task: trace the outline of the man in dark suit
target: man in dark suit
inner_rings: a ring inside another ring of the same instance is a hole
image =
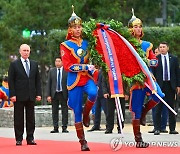
[[[26,137],[27,145],[36,145],[36,142],[34,141],[35,119],[35,115],[34,110],[35,100],[40,101],[41,99],[41,85],[39,71],[37,62],[33,61],[34,60],[29,60],[30,52],[30,47],[26,44],[22,44],[20,47],[19,52],[21,56],[20,58],[12,62],[10,65],[8,73],[8,78],[10,94],[10,98],[13,103],[14,101],[14,128],[15,132],[16,144],[18,146],[22,145],[23,136],[24,130],[24,109],[25,107],[26,115],[26,132],[27,136]]]
[[[166,42],[162,42],[159,46],[159,51],[160,49],[161,54],[157,56],[158,60],[158,66],[152,70],[155,77],[157,81],[163,92],[164,94],[165,92],[165,100],[168,104],[170,107],[174,109],[175,105],[175,93],[180,94],[180,76],[179,67],[178,58],[169,53],[168,54],[169,48],[169,47],[167,43]],[[155,130],[154,135],[159,135],[160,133],[161,115],[163,103],[159,103],[157,106],[155,116],[156,116],[155,121]],[[179,133],[175,130],[176,124],[176,118],[174,114],[169,110],[169,130],[170,128],[169,134],[177,134]]]
[[[102,70],[100,69],[99,71],[97,84],[98,86],[98,94],[95,104],[95,114],[94,123],[93,127],[89,130],[88,130],[89,132],[98,130],[102,130],[100,129],[101,115],[101,110],[103,109],[105,115],[106,117],[107,112],[106,103],[106,99],[104,98],[102,84]]]
[[[103,95],[107,102],[106,103],[107,107],[106,122],[106,129],[105,134],[111,134],[113,132],[114,126],[114,116],[116,107],[115,98],[111,98],[111,95],[109,82],[106,81],[105,77],[103,77],[102,86],[103,91]],[[122,111],[123,116],[125,119],[125,98],[126,97],[127,99],[127,95],[124,95],[126,96],[124,97],[120,97],[120,103]],[[121,134],[120,123],[119,125],[118,114],[117,117],[117,127],[118,125],[117,129],[119,134]],[[124,122],[121,122],[122,128],[124,128]]]
[[[57,57],[55,60],[55,66],[57,67],[52,68],[49,72],[46,91],[47,100],[48,102],[52,102],[52,115],[54,130],[51,131],[51,133],[58,133],[59,131],[59,123],[58,125],[59,119],[59,103],[60,101],[62,112],[62,133],[68,133],[69,131],[67,130],[68,120],[68,115],[67,96],[67,92],[68,94],[67,87],[67,73],[63,68],[63,66],[62,61],[60,57]]]

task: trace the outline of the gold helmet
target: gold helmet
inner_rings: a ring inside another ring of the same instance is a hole
[[[132,34],[132,35],[136,35],[134,33],[133,27],[134,29],[134,26],[139,25],[139,26],[143,26],[142,21],[134,15],[134,10],[132,7],[132,14],[133,14],[131,18],[128,23],[128,27],[130,31]],[[144,33],[142,29],[142,33],[140,37],[143,37]]]
[[[82,23],[82,22],[81,18],[77,16],[74,12],[74,7],[72,4],[72,8],[73,12],[71,16],[68,21],[68,26],[71,27],[73,27],[71,26],[78,24],[76,25],[81,25]]]
[[[128,27],[131,28],[132,28],[136,25],[141,25],[142,27],[142,21],[134,15],[134,10],[132,7],[132,14],[133,14],[131,18],[128,23]]]

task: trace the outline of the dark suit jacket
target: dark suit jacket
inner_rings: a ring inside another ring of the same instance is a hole
[[[178,58],[174,56],[171,54],[169,54],[169,58],[170,72],[170,80],[171,86],[173,90],[176,90],[176,87],[180,87],[180,76],[179,67]],[[152,71],[157,81],[157,82],[161,88],[162,90],[163,84],[163,68],[162,64],[161,55],[159,55],[157,56],[158,60],[158,66],[154,68],[152,68]]]
[[[103,83],[102,74],[102,70],[99,70],[98,77],[97,85],[98,87],[98,97],[104,98],[102,97],[104,97],[103,94],[102,81]]]
[[[53,98],[54,98],[56,90],[57,82],[57,68],[55,67],[51,69],[50,70],[48,76],[46,91],[46,95],[47,97],[50,96]],[[67,73],[63,68],[62,77],[62,83],[61,81],[62,86],[62,90],[64,98],[67,100],[68,95],[67,92],[68,94],[67,85]]]
[[[30,71],[29,78],[27,75],[24,68],[22,63],[20,59],[14,60],[16,61],[11,62],[8,73],[8,78],[10,94],[10,97],[15,96],[16,96],[17,101],[26,101],[30,99],[30,101],[35,101],[36,96],[41,96],[41,86],[40,77],[39,73],[38,66],[37,62],[30,60]]]

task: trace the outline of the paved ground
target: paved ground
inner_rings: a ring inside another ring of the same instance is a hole
[[[116,126],[113,132],[113,134],[104,134],[104,131],[100,131],[88,132],[86,131],[92,127],[91,125],[88,129],[86,128],[85,127],[85,132],[86,138],[88,142],[94,142],[105,143],[110,144],[111,140],[115,138],[119,138],[123,136],[122,141],[127,143],[130,142],[134,142],[132,128],[131,124],[125,124],[124,130],[123,131],[123,135],[118,134],[117,131]],[[61,133],[61,129],[59,134],[52,134],[49,132],[53,129],[50,127],[40,127],[36,128],[35,135],[35,139],[38,140],[48,140],[67,141],[78,141],[75,130],[73,126],[69,126],[71,127],[68,127],[69,133]],[[169,133],[163,133],[160,135],[156,135],[147,133],[148,131],[153,129],[153,126],[141,126],[141,128],[143,136],[144,141],[149,142],[157,142],[155,143],[161,142],[165,142],[169,143],[169,142],[177,144],[180,146],[180,134],[177,135],[167,134]],[[14,138],[14,132],[13,128],[2,128],[1,126],[0,131],[0,137]],[[176,130],[180,133],[180,122],[178,122],[177,125]],[[104,124],[102,127],[103,128],[105,128]]]

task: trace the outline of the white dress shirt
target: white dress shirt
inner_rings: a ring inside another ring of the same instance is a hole
[[[23,59],[22,57],[20,58],[24,68],[27,73],[26,67],[26,64],[25,59]],[[29,67],[29,71],[30,69],[30,63],[29,59],[26,59],[27,63]]]
[[[57,84],[56,88],[57,86],[56,90],[57,92],[61,92],[62,90],[62,75],[63,67],[60,67],[62,68],[57,68]],[[60,69],[60,91],[58,91],[58,77],[59,69]]]

